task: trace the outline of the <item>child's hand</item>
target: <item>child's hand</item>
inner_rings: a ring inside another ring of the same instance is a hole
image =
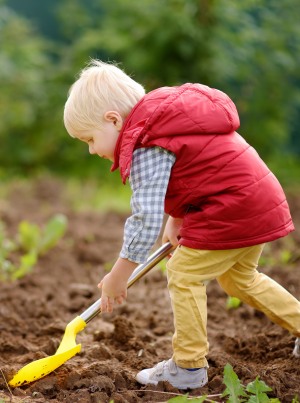
[[[109,274],[107,274],[97,286],[102,289],[101,306],[101,312],[106,312],[110,313],[113,311],[114,303],[114,299],[120,306],[127,295],[127,282],[130,276],[138,264],[130,261],[126,259],[119,257],[116,263]]]
[[[114,305],[114,300],[116,300],[117,304],[121,306],[123,299],[127,297],[127,282],[128,281],[114,278],[114,274],[111,272],[104,277],[97,287],[102,289],[101,303],[101,312],[105,312],[112,313]]]
[[[180,233],[180,229],[183,219],[181,218],[174,218],[170,216],[166,224],[163,235],[162,240],[162,244],[164,244],[169,241],[173,246],[178,246],[179,242],[178,243],[178,238]]]

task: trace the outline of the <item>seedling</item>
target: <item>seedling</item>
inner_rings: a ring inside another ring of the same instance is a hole
[[[270,399],[265,392],[273,390],[267,386],[264,382],[259,380],[259,376],[252,382],[248,384],[245,392],[245,387],[238,378],[231,365],[226,363],[224,370],[224,377],[223,382],[226,386],[226,388],[222,395],[222,397],[230,395],[227,402],[232,403],[240,403],[244,402],[251,403],[280,403],[279,399]],[[297,395],[294,400],[297,401]],[[246,391],[251,394],[249,396]]]
[[[38,249],[38,244],[41,237],[41,233],[40,229],[37,225],[33,224],[31,224],[27,221],[23,221],[19,224],[18,231],[19,229],[18,236],[18,240],[21,247],[23,251],[27,252]]]
[[[241,382],[230,364],[226,364],[223,373],[224,375],[223,382],[226,386],[226,388],[222,395],[205,395],[197,397],[188,397],[189,393],[169,399],[166,403],[201,403],[206,401],[208,402],[215,403],[212,397],[222,397],[221,398],[227,397],[226,403],[244,403],[242,402],[251,403],[280,403],[279,398],[269,398],[265,392],[269,392],[274,391],[263,382],[259,380],[259,376],[252,382],[251,382],[245,387]],[[291,403],[299,403],[297,394]]]
[[[281,264],[285,264],[289,262],[292,256],[292,252],[286,249],[282,251],[281,254],[280,258]]]
[[[183,396],[177,396],[174,398],[168,400],[167,403],[201,403],[205,401],[207,396],[208,395],[205,395],[200,398],[192,398],[188,399],[189,392]]]
[[[226,303],[227,310],[228,309],[234,308],[234,309],[238,308],[241,304],[242,303],[238,298],[234,297],[228,297]]]
[[[229,395],[228,402],[231,403],[238,403],[243,402],[246,400],[244,399],[240,399],[241,396],[245,397],[249,397],[248,396],[245,392],[245,387],[241,383],[241,382],[236,374],[230,364],[226,364],[225,368],[224,369],[224,377],[223,382],[226,386],[226,388],[222,395],[222,397],[227,396]]]
[[[20,264],[19,268],[15,267],[12,273],[12,280],[24,277],[25,274],[31,272],[33,269],[37,261],[38,257],[35,251],[32,251],[20,257]]]
[[[254,381],[248,384],[246,390],[251,393],[255,395],[256,396],[250,396],[249,400],[248,401],[249,403],[264,402],[269,401],[269,400],[268,396],[264,393],[262,392],[271,391],[273,390],[267,386],[263,381],[259,381],[259,377],[258,375]]]
[[[30,252],[34,251],[38,254],[44,254],[53,247],[55,246],[58,241],[64,234],[66,230],[67,224],[67,217],[61,214],[59,214],[54,216],[51,220],[47,222],[45,226],[43,232],[36,224],[31,224],[27,221],[21,222],[19,226],[19,241],[21,248],[25,251]]]
[[[67,226],[67,218],[63,215],[59,214],[54,216],[51,220],[47,222],[43,230],[38,226],[27,221],[22,221],[19,226],[15,241],[6,236],[5,227],[4,223],[0,220],[0,281],[12,281],[22,277],[27,273],[32,271],[38,259],[38,256],[44,254],[55,245],[64,234]],[[13,263],[10,256],[12,252],[24,253],[19,258],[19,263]]]

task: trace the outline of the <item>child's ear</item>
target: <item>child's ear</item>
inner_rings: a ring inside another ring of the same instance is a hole
[[[104,114],[104,120],[108,122],[113,123],[117,130],[121,130],[123,124],[123,120],[121,116],[118,112],[114,111],[109,111]]]

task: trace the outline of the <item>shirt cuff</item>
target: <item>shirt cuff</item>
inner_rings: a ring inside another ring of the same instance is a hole
[[[142,264],[146,262],[148,258],[148,256],[145,258],[141,257],[137,257],[137,256],[133,254],[132,256],[130,253],[124,251],[125,248],[123,247],[121,251],[119,256],[122,258],[127,259],[133,263]]]

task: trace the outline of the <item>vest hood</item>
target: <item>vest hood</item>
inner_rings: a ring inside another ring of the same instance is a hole
[[[187,134],[227,134],[238,129],[240,123],[238,113],[234,103],[226,94],[218,90],[199,84],[186,84],[179,87],[165,87],[155,90],[144,96],[132,110],[124,123],[115,148],[114,157],[114,162],[110,170],[113,171],[119,167],[123,183],[125,184],[126,180],[130,173],[130,166],[134,149],[150,140],[154,140],[159,138]]]

